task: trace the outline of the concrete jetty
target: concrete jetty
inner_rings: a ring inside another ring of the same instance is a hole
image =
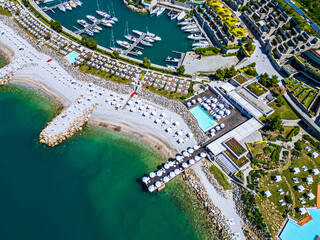
[[[70,137],[78,131],[81,130],[83,125],[87,123],[92,113],[97,104],[91,103],[91,97],[82,97],[77,100],[62,112],[48,124],[46,128],[41,132],[39,137],[41,142],[46,144],[51,147],[53,147],[61,143],[65,140]]]
[[[193,165],[203,159],[207,157],[206,151],[201,147],[196,145],[192,148],[188,148],[187,150],[181,152],[181,155],[179,154],[173,159],[164,164],[157,169],[159,170],[155,172],[151,172],[148,176],[143,176],[142,180],[149,192],[154,192],[152,191],[158,190],[159,191],[165,187],[165,184],[181,173],[188,169]]]

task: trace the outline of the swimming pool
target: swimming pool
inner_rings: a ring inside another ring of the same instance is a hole
[[[308,209],[309,212],[312,217],[311,221],[302,226],[298,225],[297,223],[290,219],[285,226],[280,235],[280,239],[283,240],[303,240],[301,239],[309,240],[313,240],[317,239],[320,234],[320,209]]]
[[[72,63],[76,62],[76,58],[79,54],[76,52],[73,51],[67,55],[66,56],[67,59]]]
[[[217,124],[210,115],[207,114],[204,109],[198,105],[189,110],[191,113],[196,119],[200,127],[203,131],[206,131],[210,129],[216,125],[218,125]]]

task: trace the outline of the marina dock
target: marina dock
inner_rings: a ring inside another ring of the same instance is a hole
[[[138,41],[136,41],[132,44],[130,46],[125,52],[123,55],[127,55],[128,54],[136,47],[141,49],[142,48],[137,46],[140,42],[140,41],[144,39],[146,35],[146,33],[142,33],[142,35],[136,40]]]
[[[142,178],[142,181],[146,186],[149,192],[154,192],[152,191],[158,190],[159,191],[165,187],[165,184],[183,172],[190,167],[206,157],[207,157],[206,151],[202,148],[198,146],[194,146],[194,148],[190,148],[182,152],[181,155],[177,155],[176,158],[169,161],[158,168],[158,171],[149,173],[149,175]]]
[[[41,10],[45,12],[48,11],[53,11],[51,12],[55,13],[54,10],[55,9],[61,7],[59,6],[64,6],[66,2],[67,3],[71,2],[69,1],[64,1],[49,7],[45,6],[46,7],[41,7]]]

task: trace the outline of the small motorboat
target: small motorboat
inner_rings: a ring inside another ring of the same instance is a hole
[[[147,36],[143,39],[146,41],[152,43],[154,42],[154,39],[148,36]]]
[[[135,37],[129,34],[124,36],[124,37],[130,41],[136,42],[137,40]]]
[[[130,54],[135,55],[142,55],[142,52],[136,49],[133,49],[130,53]]]
[[[159,7],[157,7],[155,8],[154,9],[150,11],[150,15],[152,15],[156,13],[157,11],[158,13]]]
[[[145,46],[153,46],[150,42],[143,40],[141,40],[140,43]]]
[[[173,15],[172,13],[170,20],[173,20],[177,18],[180,13],[174,13]]]
[[[91,30],[87,29],[85,30],[85,34],[90,35],[88,36],[93,36],[94,34]]]
[[[191,34],[186,38],[190,39],[195,40],[199,40],[206,39],[201,35],[203,34],[196,33],[192,33],[194,34]]]
[[[144,33],[143,32],[136,30],[132,30],[132,32],[140,36]]]
[[[165,11],[165,8],[164,7],[160,8],[157,12],[156,15],[159,16]]]
[[[170,62],[177,63],[180,61],[178,58],[174,58],[169,56],[165,59],[166,62]]]
[[[184,18],[185,18],[186,14],[187,13],[183,11],[177,16],[177,20],[180,21]]]
[[[128,42],[124,41],[117,40],[117,42],[116,40],[117,44],[123,47],[128,48],[130,47],[130,44]]]
[[[105,18],[110,18],[111,16],[105,12],[97,10],[96,9],[96,13],[101,16]]]
[[[161,41],[162,39],[158,36],[154,35],[156,34],[150,33],[148,30],[147,35],[149,37],[150,37],[156,41]]]

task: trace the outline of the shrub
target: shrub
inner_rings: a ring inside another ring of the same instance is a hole
[[[300,142],[299,141],[295,142],[294,146],[295,144],[295,149],[296,149],[300,151],[302,150],[302,147]]]
[[[290,196],[287,195],[283,198],[285,198],[285,202],[289,204],[293,204],[291,203],[293,202]]]

